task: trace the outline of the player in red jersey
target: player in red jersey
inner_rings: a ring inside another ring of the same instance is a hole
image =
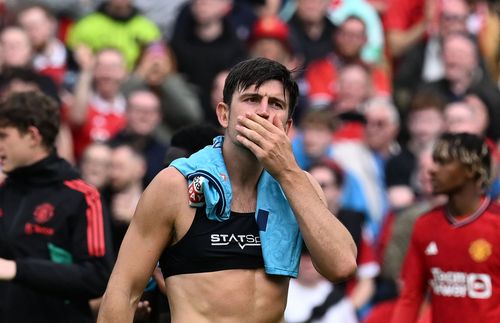
[[[408,252],[402,270],[402,292],[392,319],[393,323],[415,322],[423,300],[428,290],[432,314],[432,322],[479,322],[483,323],[500,322],[500,245],[500,206],[485,196],[485,188],[488,184],[491,174],[491,157],[486,143],[480,138],[474,135],[463,133],[459,134],[443,134],[436,144],[433,154],[435,164],[430,172],[434,194],[446,194],[449,202],[420,217],[415,223]]]

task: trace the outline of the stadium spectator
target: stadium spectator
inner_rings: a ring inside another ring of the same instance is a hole
[[[152,42],[160,40],[161,34],[157,26],[143,15],[133,4],[133,0],[106,0],[99,5],[96,11],[87,15],[75,23],[71,28],[68,35],[67,44],[72,50],[76,51],[79,46],[83,45],[92,49],[92,51],[97,52],[107,48],[115,48],[121,52],[125,60],[128,70],[132,70],[134,67],[143,47]]]

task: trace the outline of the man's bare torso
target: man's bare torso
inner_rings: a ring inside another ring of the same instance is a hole
[[[184,274],[171,276],[166,279],[166,286],[173,323],[181,322],[283,322],[283,315],[286,304],[289,278],[280,276],[273,276],[265,274],[264,269],[234,269],[211,272],[190,274]],[[175,225],[174,244],[183,237],[191,225],[195,215],[195,210],[186,205],[184,216],[176,218]]]
[[[265,274],[263,269],[253,270],[226,270],[214,272],[178,275],[167,278],[166,282],[173,323],[182,322],[283,322],[283,315],[286,304],[286,299],[288,287],[288,278],[270,276]]]

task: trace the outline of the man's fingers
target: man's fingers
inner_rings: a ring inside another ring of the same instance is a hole
[[[236,138],[241,144],[247,148],[259,159],[262,155],[263,149],[258,145],[254,142],[243,135],[242,134],[238,134],[236,137]]]
[[[238,125],[237,124],[236,129],[240,134],[248,139],[253,142],[262,147],[264,143],[264,139],[262,135],[258,132],[261,129],[255,130],[247,127],[243,125]]]
[[[246,113],[246,118],[242,118],[242,121],[247,122],[253,122],[248,124],[250,125],[259,126],[264,130],[271,132],[275,132],[276,130],[276,125],[273,124],[273,120],[270,121],[265,118],[258,115],[254,113],[248,113],[247,115]]]

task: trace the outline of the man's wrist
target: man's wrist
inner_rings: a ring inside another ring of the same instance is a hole
[[[296,182],[298,177],[303,175],[304,177],[305,175],[304,171],[297,166],[296,168],[287,168],[280,171],[280,172],[275,179],[279,182],[282,186],[287,184],[288,183],[292,184]]]

